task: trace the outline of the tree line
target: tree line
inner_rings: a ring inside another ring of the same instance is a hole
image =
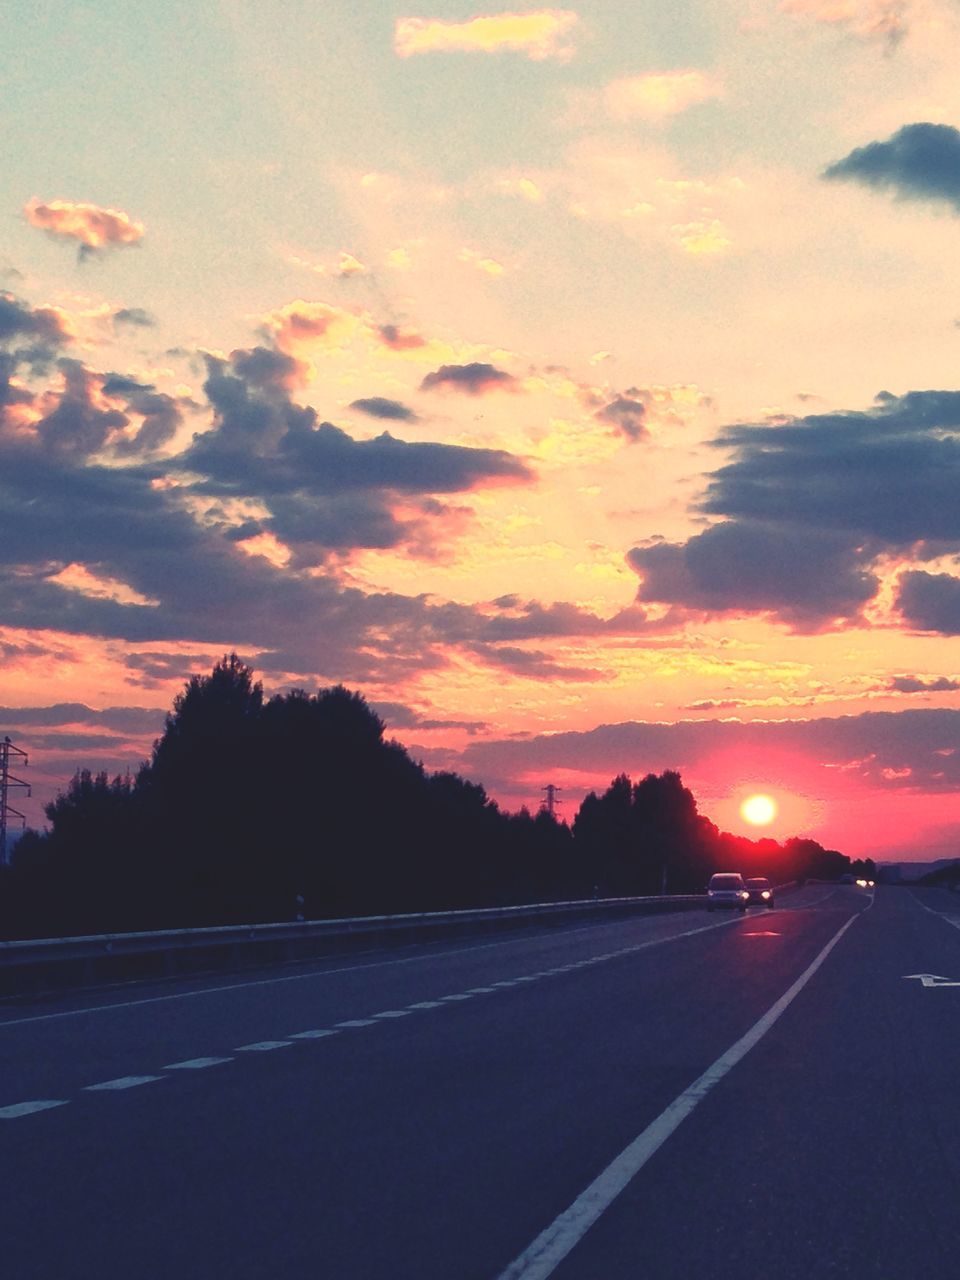
[[[49,830],[26,833],[16,845],[10,866],[0,869],[0,937],[19,938],[509,905],[572,898],[697,891],[717,869],[734,869],[775,879],[834,878],[851,867],[849,859],[808,839],[752,841],[724,833],[698,812],[695,798],[675,771],[648,775],[636,783],[621,773],[604,793],[587,795],[570,827],[546,813],[505,813],[479,785],[450,772],[429,772],[385,733],[385,725],[360,694],[338,685],[310,695],[301,690],[266,698],[250,669],[231,653],[207,675],[193,677],[177,697],[149,759],[133,777],[81,772],[46,808]]]

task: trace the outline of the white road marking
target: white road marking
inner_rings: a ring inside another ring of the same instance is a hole
[[[858,916],[854,915],[848,919],[807,968],[745,1035],[740,1038],[628,1145],[614,1160],[540,1236],[500,1274],[497,1280],[546,1280],[579,1242],[590,1228],[684,1120],[776,1022],[817,971]]]
[[[496,988],[492,986],[483,986],[470,989],[469,990],[471,994],[481,994],[494,992]]]
[[[162,1079],[163,1077],[155,1075],[138,1075],[136,1076],[126,1076],[84,1087],[85,1091],[118,1091],[132,1088]]]
[[[914,901],[926,911],[935,916],[944,922],[949,924],[956,928],[960,929],[960,918],[949,916],[931,907],[915,895],[917,894],[911,894]]]
[[[265,1052],[279,1049],[283,1047],[290,1047],[290,1040],[264,1040],[266,1041],[256,1042],[236,1047],[236,1052]]]
[[[199,1070],[233,1061],[232,1057],[201,1057],[165,1065],[164,1070]]]
[[[960,987],[960,981],[955,981],[941,976],[924,973],[926,974],[921,974],[903,975],[903,980],[919,979],[924,988],[941,987]]]
[[[529,933],[521,936],[446,950],[438,949],[412,956],[404,956],[306,973],[288,974],[238,983],[222,984],[217,986],[138,999],[14,1019],[0,1020],[0,1029],[35,1022],[78,1016],[201,996],[291,982],[319,979],[344,973],[360,972],[377,968],[423,963],[434,959],[473,953],[484,950],[529,944],[534,939]],[[552,935],[566,938],[606,926],[622,925],[624,920],[601,921],[571,929],[565,929],[562,934]],[[670,942],[673,937],[667,937],[659,941]]]
[[[338,1029],[311,1029],[292,1034],[288,1038],[292,1040],[308,1040],[324,1038],[339,1034]]]
[[[403,1009],[401,1010],[389,1010],[380,1012],[373,1015],[373,1019],[391,1019],[407,1017],[410,1013],[410,1009]]]
[[[433,1009],[441,1006],[441,1002],[438,1000],[427,1000],[411,1004],[409,1007],[412,1010],[420,1010]]]
[[[68,1100],[37,1100],[12,1105],[0,1108],[0,1119],[11,1119],[66,1105]]]
[[[473,997],[471,992],[463,992],[461,993],[455,993],[446,995],[439,998],[441,1002],[445,1003],[450,1002],[457,1002],[472,999]]]
[[[370,1019],[355,1019],[338,1022],[334,1025],[339,1028],[356,1028],[370,1026],[375,1024],[374,1020]]]

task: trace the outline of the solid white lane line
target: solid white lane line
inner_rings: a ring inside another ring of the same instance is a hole
[[[339,1034],[338,1029],[311,1029],[292,1034],[288,1038],[292,1040],[307,1040],[324,1038]]]
[[[138,1075],[136,1076],[126,1076],[84,1087],[84,1091],[118,1091],[132,1088],[162,1079],[163,1077],[155,1075]]]
[[[279,1049],[283,1047],[290,1047],[290,1040],[267,1040],[266,1041],[256,1042],[236,1047],[236,1052],[266,1052]]]
[[[39,1100],[10,1105],[0,1109],[0,1119],[11,1119],[66,1105],[68,1100]]]
[[[850,917],[798,978],[756,1023],[634,1139],[555,1221],[533,1241],[529,1247],[498,1276],[496,1280],[546,1280],[579,1242],[590,1228],[682,1122],[766,1033],[776,1022],[825,961],[827,957],[856,919],[856,915]]]
[[[162,1070],[199,1070],[233,1061],[232,1057],[201,1057],[193,1059],[182,1061],[166,1065]]]

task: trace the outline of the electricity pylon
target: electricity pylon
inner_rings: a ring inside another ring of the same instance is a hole
[[[24,766],[29,763],[27,753],[13,745],[10,738],[6,736],[0,743],[0,867],[7,864],[7,836],[8,818],[12,816],[20,820],[21,824],[25,825],[26,820],[24,815],[8,804],[8,795],[10,790],[17,787],[24,788],[28,797],[31,793],[29,784],[11,774],[9,770],[11,757],[21,758]]]

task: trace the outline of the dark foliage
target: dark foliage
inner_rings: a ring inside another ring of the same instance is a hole
[[[207,676],[194,676],[176,699],[161,737],[135,779],[80,773],[47,809],[50,831],[26,834],[17,844],[11,866],[0,870],[0,936],[14,938],[490,906],[537,901],[697,890],[715,869],[733,868],[778,880],[839,875],[850,861],[808,840],[752,842],[723,834],[697,812],[696,800],[675,771],[648,775],[635,785],[622,773],[602,796],[587,796],[571,829],[548,814],[504,814],[480,786],[451,773],[428,774],[399,744],[384,739],[384,725],[359,694],[338,686],[309,695],[301,690],[267,699],[249,669],[232,653]]]

